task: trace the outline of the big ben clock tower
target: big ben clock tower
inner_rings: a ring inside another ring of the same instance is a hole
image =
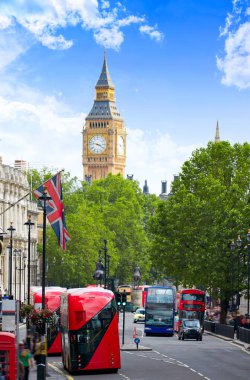
[[[104,53],[104,62],[100,76],[95,87],[96,95],[92,109],[86,118],[83,130],[83,166],[84,178],[91,177],[93,180],[107,177],[108,173],[125,175],[126,157],[126,131],[123,120],[120,115],[115,102],[115,88],[111,79],[108,69],[106,57],[106,53]]]

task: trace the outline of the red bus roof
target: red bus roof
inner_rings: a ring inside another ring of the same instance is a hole
[[[177,292],[180,292],[178,293],[191,294],[205,294],[205,291],[197,289],[183,289]]]
[[[65,312],[64,304],[67,299],[68,311],[67,309],[68,316],[69,330],[77,330],[87,323],[94,316],[98,313],[114,298],[114,294],[112,291],[98,287],[90,287],[86,288],[82,288],[68,289],[61,297],[61,313]]]
[[[56,311],[59,308],[60,304],[60,298],[61,294],[65,292],[66,288],[56,287],[46,287],[45,290],[45,302],[46,308],[47,308],[52,311]],[[36,304],[41,304],[42,302],[42,288],[40,287],[36,287],[39,289],[34,290],[32,295],[33,297],[33,303]]]

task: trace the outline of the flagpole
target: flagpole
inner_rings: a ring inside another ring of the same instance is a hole
[[[15,202],[13,203],[3,211],[0,213],[0,217],[2,215],[7,211],[18,203],[29,195],[31,192],[28,193]]]
[[[52,197],[48,196],[46,187],[44,185],[43,191],[43,195],[39,197],[39,199],[42,203],[43,207],[43,240],[42,263],[42,310],[46,309],[45,308],[45,290],[46,268],[46,226],[47,202],[52,199],[50,198]],[[47,322],[43,321],[42,328],[42,336],[43,350],[41,353],[41,363],[36,367],[38,367],[37,374],[37,380],[45,380],[46,378],[46,357],[47,353],[46,346],[46,323]]]
[[[15,202],[13,203],[8,207],[0,213],[0,216],[4,214],[7,211],[18,203],[29,195],[34,192],[35,189],[33,189],[33,190],[29,192],[25,195],[19,199]],[[56,175],[61,173],[64,172],[65,169],[63,169],[61,170],[54,175]],[[51,179],[52,178],[54,178],[52,177],[49,179],[48,179],[45,183]]]

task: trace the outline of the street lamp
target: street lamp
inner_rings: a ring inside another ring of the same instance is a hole
[[[249,299],[250,293],[249,295],[250,289],[250,230],[249,228],[247,235],[247,255],[248,253],[247,260],[247,318],[249,318]]]
[[[30,250],[31,234],[31,227],[35,225],[33,224],[35,223],[31,222],[31,215],[28,216],[28,221],[24,223],[28,228],[28,297],[28,305],[30,305],[30,266],[31,254]]]
[[[10,241],[9,258],[9,296],[12,296],[12,258],[13,240],[13,234],[15,230],[15,228],[11,225],[13,224],[11,221],[10,226],[7,230],[10,232]]]
[[[238,266],[237,283],[237,309],[239,309],[240,303],[240,257],[242,241],[240,237],[240,235],[238,235],[238,238],[236,242],[238,249]]]
[[[234,253],[236,245],[235,244],[233,240],[230,245],[231,251],[231,262],[232,268],[231,266],[232,270],[232,304],[231,308],[232,306],[232,312],[234,309]]]

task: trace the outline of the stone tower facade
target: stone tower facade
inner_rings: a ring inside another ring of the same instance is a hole
[[[117,108],[115,100],[115,88],[110,76],[107,64],[106,53],[104,53],[104,62],[100,76],[95,87],[96,94],[93,106],[85,120],[85,124],[83,130],[83,153],[82,158],[84,179],[89,181],[104,178],[110,173],[115,174],[119,173],[124,177],[125,173],[126,159],[126,131],[123,120]]]

